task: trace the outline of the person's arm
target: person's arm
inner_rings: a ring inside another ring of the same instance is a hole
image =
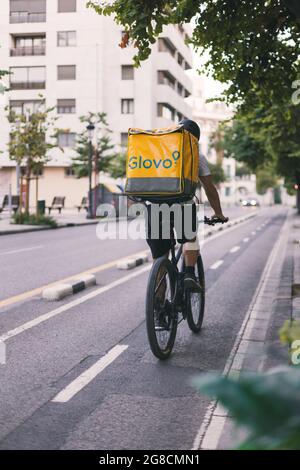
[[[219,195],[213,183],[211,174],[206,176],[199,176],[201,183],[203,186],[209,202],[211,206],[214,211],[214,216],[224,221],[225,221],[229,220],[223,215],[220,200]]]

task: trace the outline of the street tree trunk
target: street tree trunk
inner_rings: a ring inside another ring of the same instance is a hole
[[[29,214],[29,210],[30,192],[30,185],[31,175],[31,171],[29,167],[27,167],[26,176],[26,194],[25,209],[25,213],[28,214]]]
[[[299,185],[297,190],[296,197],[296,202],[297,212],[299,216],[300,214],[300,190]]]

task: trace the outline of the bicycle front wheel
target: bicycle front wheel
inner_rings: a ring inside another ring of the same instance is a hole
[[[205,306],[205,280],[203,264],[201,256],[199,255],[195,268],[195,274],[199,284],[201,288],[200,292],[186,292],[186,303],[187,321],[190,329],[195,333],[199,333],[201,329],[203,321]]]
[[[148,338],[152,352],[157,358],[162,359],[168,358],[172,351],[176,335],[178,317],[173,302],[175,289],[176,275],[172,264],[167,258],[159,258],[154,263],[148,281],[146,301],[146,322]]]

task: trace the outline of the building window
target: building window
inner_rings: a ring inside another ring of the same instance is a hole
[[[58,32],[57,33],[57,45],[60,47],[71,47],[76,46],[76,31],[60,31]]]
[[[174,58],[176,51],[176,49],[172,42],[167,38],[159,38],[158,41],[158,51],[161,52],[167,52],[171,54]]]
[[[75,99],[58,99],[57,102],[57,113],[60,114],[72,114],[76,112],[76,103]]]
[[[10,53],[11,56],[22,56],[41,55],[45,55],[46,39],[45,34],[40,36],[12,36],[13,47],[11,48]]]
[[[57,66],[57,76],[58,80],[75,80],[76,78],[76,66],[74,65],[60,65],[62,66]]]
[[[178,52],[177,57],[177,61],[180,66],[184,66],[183,65],[184,60],[182,55]]]
[[[124,114],[133,114],[134,112],[134,100],[132,99],[122,99],[121,102],[121,113]]]
[[[134,67],[131,65],[122,65],[122,69],[121,72],[122,80],[133,80],[134,78]]]
[[[76,141],[76,133],[68,132],[62,132],[58,133],[58,146],[61,147],[75,147]]]
[[[231,167],[230,165],[226,165],[226,167],[225,171],[226,177],[230,178],[231,174]]]
[[[45,89],[45,67],[11,67],[10,70],[11,75],[10,76],[10,85],[11,89]]]
[[[170,72],[166,71],[158,71],[158,84],[165,84],[169,86],[174,89],[175,89],[176,81],[174,77]]]
[[[226,187],[225,190],[225,196],[227,196],[227,197],[231,195],[231,188],[230,187]]]
[[[16,113],[17,114],[31,114],[39,112],[44,110],[44,101],[40,100],[10,100],[10,110]]]
[[[122,132],[121,135],[121,146],[123,147],[127,147],[128,141],[128,133],[126,132]]]
[[[46,0],[10,0],[10,23],[22,23],[45,22],[46,20]]]
[[[162,117],[169,120],[175,121],[176,113],[175,109],[171,106],[168,104],[162,103],[158,103],[157,108],[157,113],[158,117]]]
[[[76,177],[76,175],[75,170],[71,167],[66,167],[65,170],[65,176],[68,177]]]
[[[58,0],[58,12],[76,12],[76,0]]]

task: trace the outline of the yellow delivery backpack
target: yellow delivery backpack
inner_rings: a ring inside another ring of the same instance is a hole
[[[125,193],[130,196],[134,196],[146,200],[153,202],[176,201],[186,201],[194,196],[198,179],[199,151],[197,138],[184,129],[182,125],[172,127],[150,130],[144,130],[136,128],[130,128],[128,132],[128,149],[126,167],[126,178]]]

